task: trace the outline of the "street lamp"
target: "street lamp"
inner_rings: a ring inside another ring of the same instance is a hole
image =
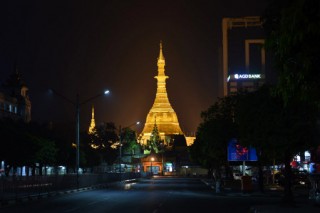
[[[152,162],[154,161],[154,157],[151,157],[151,176],[153,176],[153,171]]]
[[[120,124],[119,129],[119,166],[120,178],[120,182],[121,180],[121,166],[122,150],[122,128]],[[135,125],[139,125],[140,123],[140,121],[136,121],[138,122],[133,123],[128,126],[123,129],[125,129],[129,128]]]
[[[79,95],[77,92],[76,98],[76,102],[74,102],[63,95],[52,89],[50,89],[51,92],[59,96],[76,107],[76,166],[77,184],[77,189],[79,186],[79,171],[80,153],[80,144],[79,146],[80,138],[80,106],[101,96],[109,94],[110,92],[109,90],[105,90],[103,93],[99,93],[96,95],[89,98],[84,101],[80,102]]]

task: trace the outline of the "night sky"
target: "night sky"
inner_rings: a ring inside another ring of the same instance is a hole
[[[172,0],[168,1],[154,0],[138,0],[134,1],[116,0],[76,0],[52,1],[0,0],[0,83],[5,81],[16,65],[28,87],[32,105],[32,120],[41,122],[52,121],[56,123],[72,123],[75,119],[75,107],[57,96],[51,94],[47,91],[52,88],[75,102],[77,92],[81,102],[107,89],[112,93],[107,97],[101,97],[87,104],[81,106],[81,128],[89,128],[91,113],[91,104],[95,104],[96,123],[111,121],[124,127],[138,120],[145,122],[146,116],[152,106],[156,91],[157,59],[159,52],[159,41],[163,40],[163,52],[166,60],[167,90],[170,103],[176,112],[182,129],[185,133],[195,132],[200,120],[200,113],[214,103],[217,97],[221,96],[222,89],[219,53],[221,46],[221,23],[222,17],[260,16],[267,4],[267,0],[260,1],[252,0],[188,0]],[[141,131],[143,124],[136,130]]]

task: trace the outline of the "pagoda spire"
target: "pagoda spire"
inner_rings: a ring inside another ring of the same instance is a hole
[[[158,75],[153,78],[157,78],[157,87],[156,96],[153,105],[148,114],[144,128],[141,134],[143,142],[144,143],[149,139],[151,134],[152,134],[153,129],[155,123],[160,135],[166,135],[183,134],[179,125],[178,119],[176,114],[169,101],[167,92],[166,87],[166,81],[169,77],[165,75],[165,59],[163,53],[163,48],[161,40],[160,42],[160,49],[159,56],[157,61],[158,71]]]
[[[92,105],[92,116],[91,121],[88,132],[90,134],[94,133],[95,125],[94,110],[94,105]]]
[[[165,66],[165,59],[163,55],[162,46],[162,41],[160,41],[160,50],[158,60],[158,68],[160,64],[164,64],[162,65]]]
[[[160,41],[160,49],[157,66],[158,66],[158,75],[154,77],[157,79],[157,90],[156,97],[153,108],[157,106],[155,105],[161,104],[162,106],[160,107],[171,108],[172,108],[169,102],[167,93],[166,88],[166,79],[169,78],[169,77],[165,75],[165,59],[163,55],[162,48],[162,41]]]

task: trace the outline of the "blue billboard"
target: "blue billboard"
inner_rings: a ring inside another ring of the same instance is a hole
[[[228,161],[256,161],[258,160],[255,148],[249,148],[241,146],[238,142],[237,139],[231,139],[228,145]]]

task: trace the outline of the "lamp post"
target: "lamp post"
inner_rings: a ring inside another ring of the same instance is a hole
[[[153,176],[153,171],[152,162],[154,161],[154,157],[151,157],[151,176]]]
[[[122,150],[122,128],[120,124],[119,129],[119,166],[120,180],[121,182],[121,166]],[[125,129],[129,128],[135,125],[139,125],[140,123],[140,121],[136,121],[138,122],[133,123],[128,126],[123,129]]]
[[[122,133],[121,124],[119,127],[119,166],[120,180],[121,182],[121,163],[122,149],[122,139],[121,135]]]
[[[77,189],[79,186],[79,172],[80,154],[80,106],[101,96],[109,94],[110,92],[109,90],[105,90],[105,91],[89,98],[82,102],[80,102],[79,95],[77,92],[76,98],[76,102],[74,102],[56,91],[52,89],[50,89],[53,93],[59,96],[76,107],[76,163]]]

